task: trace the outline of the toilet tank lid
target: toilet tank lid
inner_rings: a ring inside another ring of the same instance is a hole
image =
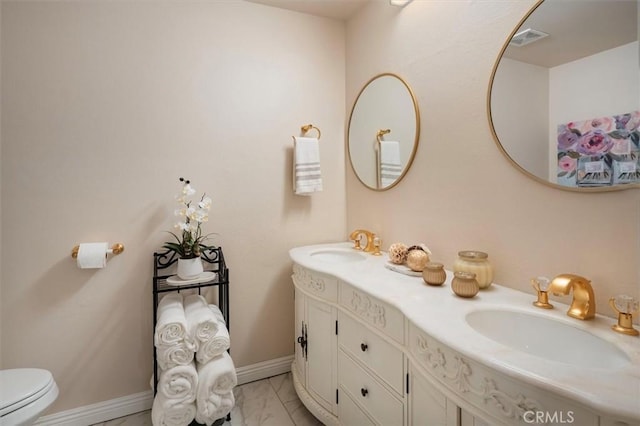
[[[0,370],[0,411],[3,412],[8,408],[32,396],[45,388],[50,386],[54,381],[52,374],[48,370],[33,368],[21,368],[17,369]]]

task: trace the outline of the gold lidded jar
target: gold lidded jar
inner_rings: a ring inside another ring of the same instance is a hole
[[[455,294],[461,297],[468,298],[472,298],[477,294],[479,290],[479,286],[474,273],[462,271],[458,271],[454,273],[454,277],[451,284],[451,288]]]
[[[442,263],[434,262],[428,262],[425,266],[422,273],[423,279],[427,284],[434,286],[439,286],[443,284],[446,280],[446,272]]]
[[[488,259],[488,254],[484,252],[478,251],[467,250],[458,252],[458,257],[454,263],[453,268],[454,273],[460,271],[474,273],[480,289],[485,289],[489,287],[493,281],[493,268]]]

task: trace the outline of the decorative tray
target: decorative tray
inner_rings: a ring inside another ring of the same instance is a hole
[[[181,279],[177,275],[171,276],[166,279],[166,284],[170,286],[182,286],[194,284],[211,281],[216,278],[217,273],[210,271],[205,271],[195,278],[186,280]]]

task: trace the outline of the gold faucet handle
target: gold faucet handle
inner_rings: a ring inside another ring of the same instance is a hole
[[[540,276],[535,278],[531,279],[531,284],[533,288],[537,291],[537,300],[533,302],[534,306],[545,309],[552,309],[553,305],[549,303],[548,295],[548,291],[551,281],[548,277]]]
[[[609,304],[614,311],[618,313],[618,322],[612,326],[613,330],[620,333],[633,336],[638,336],[640,333],[633,326],[633,314],[640,312],[640,305],[639,301],[628,295],[619,295],[609,299]]]
[[[380,238],[376,235],[374,233],[373,243],[374,249],[374,253],[373,251],[372,255],[377,256],[381,256],[381,252],[380,251],[382,242]]]

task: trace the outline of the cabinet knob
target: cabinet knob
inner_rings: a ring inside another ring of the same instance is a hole
[[[368,345],[364,343],[361,343],[360,347],[363,352],[367,351],[368,347]]]
[[[366,397],[368,394],[368,390],[365,388],[361,388],[361,393],[363,397]]]

